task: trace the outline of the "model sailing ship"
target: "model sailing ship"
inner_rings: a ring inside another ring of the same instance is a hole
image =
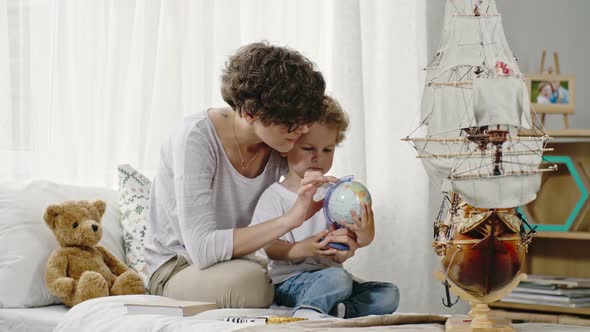
[[[546,143],[549,138],[543,128],[536,127],[531,119],[530,104],[526,85],[505,37],[500,15],[493,0],[446,0],[444,27],[440,45],[426,71],[426,82],[423,95],[420,126],[406,140],[412,144],[434,184],[443,194],[443,201],[437,218],[434,223],[434,236],[433,247],[442,260],[443,269],[441,276],[445,285],[472,303],[485,304],[496,301],[511,290],[524,276],[521,271],[527,249],[534,232],[515,209],[534,200],[539,189],[543,172],[554,170],[554,166],[541,168]],[[532,130],[535,134],[529,137],[518,136],[520,128]],[[413,137],[414,133],[426,131],[425,137]],[[487,322],[478,327],[490,327]]]

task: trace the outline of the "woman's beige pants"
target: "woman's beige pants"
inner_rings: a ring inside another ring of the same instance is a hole
[[[236,259],[219,263],[208,268],[201,270],[195,265],[190,265],[184,257],[179,256],[171,259],[154,272],[149,283],[149,293],[153,295],[160,295],[178,300],[189,301],[216,302],[220,308],[263,308],[268,307],[272,304],[274,293],[274,288],[267,274],[265,261],[258,259]]]

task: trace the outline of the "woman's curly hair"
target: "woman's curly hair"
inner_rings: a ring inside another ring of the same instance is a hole
[[[323,115],[318,122],[323,124],[328,127],[336,129],[338,133],[336,141],[336,145],[340,143],[346,138],[346,133],[348,129],[349,125],[349,118],[336,99],[335,99],[327,95],[323,98],[323,103],[322,107],[324,111]]]
[[[322,115],[322,100],[325,89],[325,82],[321,73],[316,69],[314,64],[300,53],[287,47],[272,46],[265,42],[259,42],[246,45],[239,49],[226,63],[223,71],[221,89],[223,99],[235,110],[241,115],[244,113],[254,116],[266,125],[273,124],[307,124],[317,121]]]

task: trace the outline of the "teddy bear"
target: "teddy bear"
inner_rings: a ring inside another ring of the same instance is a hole
[[[65,305],[71,307],[85,300],[112,295],[145,294],[145,289],[143,280],[136,272],[129,268],[105,248],[96,244],[102,239],[102,230],[101,219],[106,209],[106,202],[98,200],[93,202],[85,201],[67,201],[60,204],[48,206],[44,214],[44,220],[55,236],[60,246],[53,252],[48,261],[45,276],[46,285],[49,291],[61,299]]]

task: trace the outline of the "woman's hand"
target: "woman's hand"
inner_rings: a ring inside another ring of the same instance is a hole
[[[337,178],[330,176],[325,176],[319,171],[306,171],[304,177],[301,181],[301,185],[297,195],[298,195],[296,202],[287,213],[290,215],[292,229],[298,227],[320,210],[323,205],[323,201],[314,202],[313,197],[316,192],[318,187],[327,182],[333,182],[337,181]]]
[[[367,203],[363,203],[361,206],[361,216],[359,217],[354,210],[351,210],[351,215],[354,221],[354,224],[350,224],[346,222],[342,222],[339,224],[350,230],[356,234],[356,240],[359,247],[365,247],[373,241],[375,232],[375,228],[373,212],[371,206]]]

